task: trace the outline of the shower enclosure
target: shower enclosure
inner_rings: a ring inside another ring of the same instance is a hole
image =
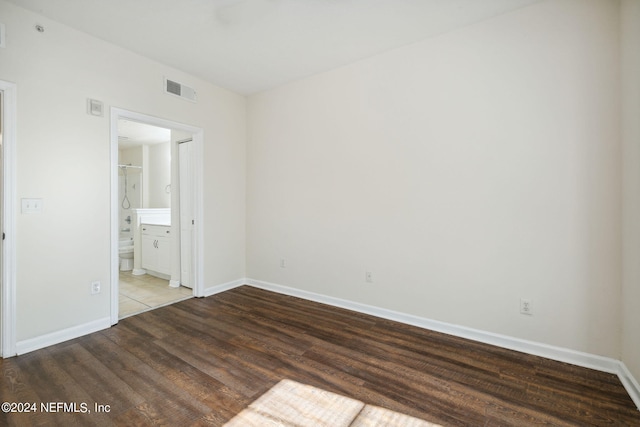
[[[120,239],[133,239],[133,229],[131,224],[133,217],[134,210],[142,207],[142,167],[128,164],[119,164],[119,221]]]

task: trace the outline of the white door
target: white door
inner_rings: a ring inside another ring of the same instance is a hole
[[[16,96],[16,85],[0,80],[0,117],[2,122],[0,126],[0,234],[2,238],[0,246],[0,347],[0,357],[11,357],[16,355],[16,317],[15,313],[16,301],[15,290],[16,286],[15,275],[15,211],[15,184]]]
[[[3,92],[4,91],[0,90],[0,224],[4,224],[4,220],[3,197],[2,190],[4,186],[4,182],[3,159],[2,157],[3,149]],[[0,229],[2,241],[0,244],[0,260],[3,260],[2,253],[4,246],[4,230]],[[2,276],[3,278],[2,270],[3,266],[1,261],[0,263],[0,290],[3,289]],[[0,321],[4,318],[2,314],[2,292],[0,292]],[[2,354],[2,340],[0,336],[0,354]],[[2,331],[3,327],[0,327],[0,331]]]
[[[194,229],[193,194],[194,184],[192,181],[192,148],[193,142],[190,140],[184,142],[180,142],[178,147],[179,167],[179,182],[180,186],[179,193],[180,227],[180,250],[181,282],[182,286],[193,288],[193,281],[194,273],[192,270],[192,259],[194,239],[193,233]]]

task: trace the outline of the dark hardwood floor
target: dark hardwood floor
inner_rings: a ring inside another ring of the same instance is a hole
[[[474,342],[312,302],[244,286],[206,299],[192,299],[122,320],[117,327],[1,362],[3,377],[0,393],[2,402],[36,403],[37,413],[0,413],[0,425],[14,426],[51,425],[114,425],[221,426],[284,377],[447,426],[559,425],[640,426],[640,414],[616,376]],[[42,412],[42,403],[61,412]],[[96,412],[96,405],[105,405],[102,412]],[[77,405],[66,408],[55,402]]]

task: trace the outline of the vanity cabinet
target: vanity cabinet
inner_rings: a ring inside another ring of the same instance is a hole
[[[141,265],[143,269],[169,275],[171,274],[171,239],[172,241],[170,226],[142,224],[141,237]]]

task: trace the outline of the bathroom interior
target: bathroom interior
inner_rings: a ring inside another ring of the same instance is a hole
[[[119,319],[124,318],[192,297],[194,291],[180,280],[180,266],[181,250],[179,238],[174,238],[179,227],[172,227],[172,207],[179,210],[176,194],[180,186],[172,186],[172,145],[181,135],[172,130],[120,118],[118,125],[119,241]]]

